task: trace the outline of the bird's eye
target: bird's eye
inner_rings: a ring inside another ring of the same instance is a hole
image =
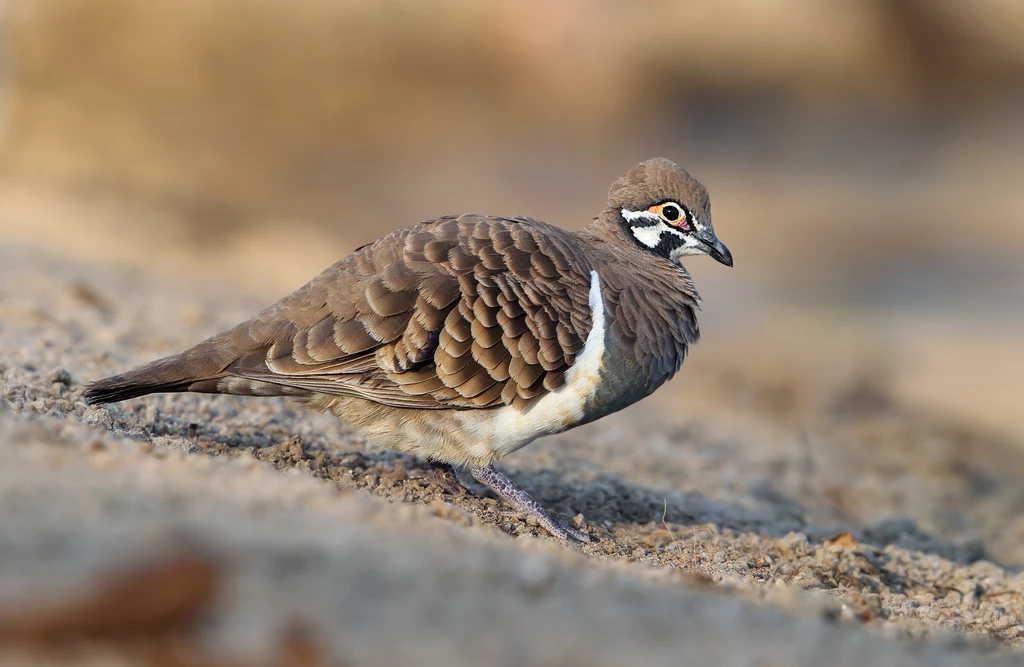
[[[681,205],[675,202],[668,202],[655,205],[647,209],[648,213],[658,216],[666,223],[679,229],[686,230],[690,229],[689,221],[691,220],[689,212]]]

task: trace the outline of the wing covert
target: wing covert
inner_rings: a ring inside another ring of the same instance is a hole
[[[562,385],[591,328],[589,303],[590,265],[573,234],[539,221],[467,215],[440,219],[395,232],[354,252],[272,307],[229,333],[240,349],[250,350],[226,368],[224,373],[319,393],[361,397],[388,405],[423,409],[522,406]]]

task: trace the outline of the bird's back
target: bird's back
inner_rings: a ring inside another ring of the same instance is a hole
[[[514,405],[521,408],[561,386],[591,330],[591,266],[577,236],[557,227],[531,219],[467,215],[441,218],[400,230],[360,248],[255,317],[184,352],[91,385],[85,394],[90,403],[105,403],[164,391],[193,391],[256,395],[299,395],[319,394],[360,397],[389,406],[420,409],[469,409]]]

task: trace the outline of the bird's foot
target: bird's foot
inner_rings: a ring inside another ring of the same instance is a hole
[[[474,478],[492,490],[495,494],[519,513],[534,517],[538,522],[542,526],[556,538],[565,542],[575,542],[588,543],[592,540],[586,532],[564,525],[554,518],[535,500],[514,482],[491,466],[476,466],[470,465],[469,469]]]

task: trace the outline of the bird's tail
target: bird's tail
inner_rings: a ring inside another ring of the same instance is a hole
[[[237,352],[220,337],[214,337],[182,353],[157,360],[130,371],[91,383],[86,389],[84,397],[89,405],[112,403],[155,393],[175,392],[236,393],[230,390],[230,384],[222,381],[229,376],[224,370],[238,357]]]
[[[118,402],[154,393],[179,392],[190,392],[218,393],[219,378],[202,378],[189,374],[187,370],[179,365],[177,357],[169,357],[151,363],[136,369],[91,383],[86,389],[84,396],[87,403],[92,405]]]

